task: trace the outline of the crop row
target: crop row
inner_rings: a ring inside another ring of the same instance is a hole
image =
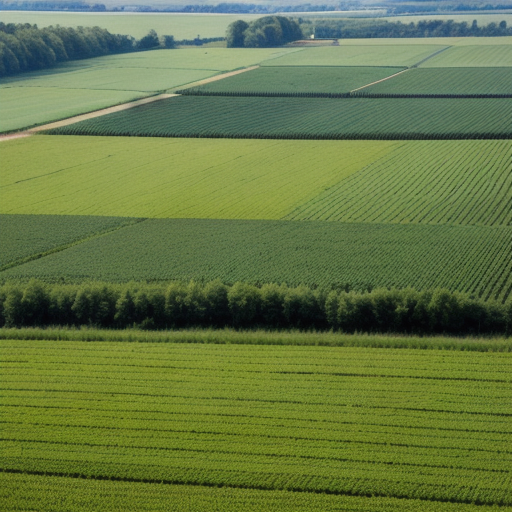
[[[510,141],[440,141],[435,143],[435,151],[431,141],[407,142],[407,147],[392,152],[362,170],[347,177],[297,208],[284,218],[291,220],[321,220],[351,222],[455,224],[464,225],[512,225],[512,145]]]
[[[99,510],[144,510],[148,512],[158,512],[165,510],[175,512],[184,512],[208,510],[221,510],[227,512],[237,512],[241,509],[248,512],[308,512],[321,510],[325,512],[348,510],[356,512],[416,512],[420,509],[424,512],[481,512],[481,507],[477,505],[443,502],[434,502],[393,498],[345,496],[310,493],[297,493],[286,491],[263,491],[254,489],[220,488],[183,485],[172,485],[138,482],[129,482],[37,475],[15,474],[0,472],[0,498],[8,511],[21,507],[25,510],[37,509],[41,512],[91,512]],[[502,508],[498,506],[487,507],[485,512],[503,512]]]
[[[91,236],[118,228],[131,220],[120,217],[65,216],[45,216],[44,220],[35,215],[0,215],[0,268],[21,262],[24,258],[35,257],[72,244]]]
[[[299,97],[340,98],[354,96],[380,98],[503,98],[512,97],[512,68],[413,68],[406,71],[400,68],[330,67],[262,67],[248,73],[243,73],[226,79],[179,91],[183,95],[224,96]]]
[[[153,344],[53,343],[4,341],[2,347],[2,469],[9,471],[106,479],[262,489],[389,497],[510,506],[510,434],[508,415],[510,410],[505,385],[454,381],[451,387],[441,379],[452,377],[452,365],[464,373],[485,375],[494,365],[510,376],[510,354],[387,350],[351,348],[234,346]],[[414,371],[419,378],[426,367],[438,365],[436,383],[419,379],[391,379],[382,375],[394,367],[397,373]],[[362,378],[352,375],[355,357],[373,367],[374,376]],[[345,373],[343,377],[321,374],[322,365]],[[274,373],[281,365],[284,373]]]
[[[189,219],[152,219],[117,230],[105,236],[92,239],[68,249],[2,272],[0,278],[6,279],[35,277],[56,280],[62,277],[75,280],[95,279],[112,281],[143,280],[211,280],[219,278],[228,283],[239,281],[251,283],[287,283],[293,287],[300,284],[348,289],[365,290],[377,287],[413,287],[420,290],[442,287],[468,293],[484,299],[495,298],[505,301],[512,291],[512,262],[509,256],[512,239],[512,227],[451,226],[279,221],[232,221]]]
[[[306,100],[298,98],[265,98],[180,96],[50,130],[49,134],[120,136],[241,138],[308,139],[384,139],[388,140],[423,139],[506,139],[511,137],[512,102],[506,99],[374,99],[358,98],[334,99],[310,98]]]
[[[335,97],[341,97],[348,96],[351,90],[355,89],[390,76],[403,70],[405,68],[381,67],[261,67],[255,70],[203,85],[182,90],[177,92],[186,95],[267,96]]]

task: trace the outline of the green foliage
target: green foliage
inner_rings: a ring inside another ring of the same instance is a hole
[[[242,281],[250,284],[269,282],[286,283],[292,286],[303,284],[328,288],[365,290],[380,287],[412,287],[423,290],[439,287],[471,294],[484,299],[495,298],[504,301],[512,293],[511,227],[445,226],[350,223],[264,221],[232,221],[189,219],[153,219],[126,227],[67,249],[4,271],[0,275],[2,280],[33,277],[56,281],[62,278],[77,281],[92,279],[125,282],[131,280],[213,280],[218,278],[228,283]]]
[[[249,23],[249,24],[242,20],[237,21],[228,26],[226,36],[228,48],[244,47],[249,48],[255,48],[276,47],[302,38],[302,32],[297,22],[289,18],[281,16],[265,16]]]
[[[242,20],[237,20],[229,25],[227,29],[226,36],[227,48],[244,48],[244,34],[245,30],[249,27],[248,23]]]
[[[140,49],[151,49],[159,46],[160,44],[158,36],[156,32],[152,29],[142,38],[138,41],[137,46]]]
[[[116,509],[173,510],[241,510],[342,510],[391,512],[476,512],[479,508],[496,512],[512,505],[508,476],[510,469],[510,394],[512,353],[337,347],[188,344],[13,341],[0,342],[0,370],[2,374],[2,484],[2,503],[25,510],[105,510],[111,502]]]
[[[0,309],[3,313],[3,325],[10,327],[57,325],[82,325],[125,328],[135,326],[143,329],[158,328],[209,327],[261,328],[338,329],[345,332],[448,333],[457,335],[480,334],[512,334],[512,324],[510,316],[510,297],[506,303],[477,300],[467,295],[438,288],[421,292],[410,289],[376,289],[367,293],[330,291],[326,288],[312,289],[305,286],[289,287],[285,285],[267,284],[261,287],[242,282],[229,286],[217,280],[204,285],[194,281],[187,283],[173,282],[166,286],[131,282],[124,285],[96,282],[77,285],[46,284],[32,279],[26,284],[7,283],[0,287]],[[150,308],[149,302],[160,306]],[[67,300],[58,300],[67,295]]]
[[[411,69],[394,77],[352,93],[358,96],[387,97],[512,97],[512,67],[508,68],[417,68]]]
[[[132,37],[112,34],[106,30],[98,27],[87,28],[81,27],[77,29],[57,26],[40,29],[35,25],[31,25],[27,23],[17,25],[0,22],[0,77],[15,74],[20,72],[54,67],[57,63],[69,60],[88,58],[108,54],[125,52],[134,50],[134,42]]]
[[[507,99],[429,99],[419,98],[407,99],[377,99],[355,98],[336,99],[314,98],[307,99],[293,98],[200,97],[180,96],[88,120],[46,132],[51,134],[121,136],[200,137],[299,139],[379,139],[396,140],[419,139],[507,139],[511,137],[512,102]]]
[[[313,97],[346,97],[351,90],[387,77],[402,70],[402,68],[368,67],[303,67],[263,67],[218,81],[180,91],[181,94],[192,95],[237,96],[290,96]]]

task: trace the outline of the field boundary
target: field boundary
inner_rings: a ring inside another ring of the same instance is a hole
[[[236,70],[221,74],[194,82],[192,82],[183,86],[179,86],[169,89],[169,91],[179,91],[187,89],[194,87],[203,85],[217,81],[237,75],[245,72],[254,70],[260,67],[260,65],[255,65],[249,67]],[[179,94],[173,94],[175,96]]]
[[[55,247],[46,251],[35,253],[18,260],[12,261],[3,265],[0,265],[0,272],[5,270],[23,265],[31,261],[39,259],[55,253],[63,251],[69,248],[102,236],[108,235],[118,230],[147,220],[146,218],[136,218],[104,231],[99,231],[68,243]]]
[[[408,68],[389,76],[374,82],[370,83],[358,88],[351,90],[350,93],[351,94],[354,92],[358,91],[365,88],[390,79],[396,76],[406,72],[411,68]]]

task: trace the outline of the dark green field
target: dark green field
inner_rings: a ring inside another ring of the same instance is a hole
[[[417,96],[440,97],[452,96],[457,97],[512,97],[512,67],[503,68],[418,68],[410,69],[394,77],[362,89],[352,94],[360,96],[411,97]]]
[[[249,96],[280,96],[331,97],[348,95],[352,90],[385,78],[405,69],[397,67],[298,67],[263,67],[222,80],[183,90],[178,92],[188,95]]]
[[[176,137],[280,138],[301,139],[445,139],[510,138],[512,134],[512,102],[507,99],[379,99],[351,98],[347,99],[299,98],[194,97],[181,96],[88,120],[46,132],[53,134]]]
[[[135,220],[121,217],[67,216],[9,215],[0,215],[0,268],[10,265],[20,263],[23,259],[37,256],[54,250],[61,249],[66,246],[94,235],[116,229]]]
[[[291,285],[348,285],[352,288],[363,290],[370,287],[402,287],[413,286],[419,290],[440,286],[486,298],[494,297],[504,300],[512,293],[512,260],[509,255],[512,244],[512,227],[447,226],[275,221],[238,221],[179,219],[150,219],[48,256],[2,272],[0,278],[4,279],[36,277],[56,281],[61,277],[76,281],[94,279],[109,281],[190,279],[211,280],[218,278],[226,282],[242,281],[255,283],[285,282]]]

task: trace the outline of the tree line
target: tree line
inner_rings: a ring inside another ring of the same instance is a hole
[[[242,328],[335,330],[349,333],[358,332],[424,334],[443,333],[457,335],[512,334],[512,297],[504,303],[473,298],[465,294],[439,289],[420,291],[412,289],[377,289],[367,292],[321,289],[312,289],[305,286],[292,287],[270,283],[259,286],[241,282],[229,285],[217,280],[208,283],[190,282],[173,282],[166,284],[137,283],[117,284],[102,282],[94,282],[79,284],[49,284],[34,279],[26,283],[4,283],[0,288],[0,325],[5,327],[44,326],[79,326],[84,325],[108,328],[172,329],[189,327]]]
[[[476,20],[469,24],[465,22],[456,22],[452,20],[428,20],[415,23],[390,22],[385,20],[369,21],[363,21],[327,19],[315,21],[300,18],[300,26],[303,33],[307,36],[314,34],[315,38],[334,38],[338,39],[363,38],[407,38],[440,37],[485,37],[508,36],[512,35],[512,27],[507,27],[506,21],[501,21],[498,25],[494,22],[480,28]]]
[[[250,23],[240,20],[234,22],[228,26],[226,34],[227,48],[257,47],[277,47],[304,37],[298,23],[290,18],[279,16],[265,16]]]
[[[23,72],[50,68],[62,62],[120,53],[138,51],[160,47],[165,48],[174,48],[176,44],[172,35],[159,37],[153,29],[139,41],[128,35],[113,35],[108,30],[97,27],[82,27],[74,28],[57,26],[40,29],[36,25],[26,24],[0,23],[0,77],[14,75]]]

